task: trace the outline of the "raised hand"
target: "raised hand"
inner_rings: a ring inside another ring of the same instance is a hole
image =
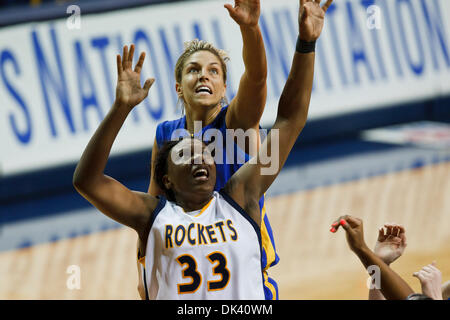
[[[325,4],[321,8],[320,4],[321,0],[300,0],[299,27],[300,39],[306,41],[310,42],[314,41],[318,39],[323,29],[324,23],[325,14],[331,4],[334,0],[327,0]]]
[[[225,4],[224,6],[228,11],[232,19],[236,21],[240,26],[250,26],[248,27],[256,26],[258,23],[260,15],[260,0],[235,0],[234,8],[231,4]]]
[[[388,300],[404,300],[415,291],[396,273],[373,252],[368,248],[364,240],[363,224],[362,220],[348,215],[339,218],[333,223],[330,232],[336,233],[340,226],[345,230],[348,244],[350,248],[358,257],[366,269],[375,265],[379,267],[380,273],[381,294]]]
[[[407,245],[406,242],[405,229],[403,226],[395,224],[385,224],[386,231],[382,228],[380,228],[378,238],[373,252],[387,264],[389,265],[397,259],[402,255]]]
[[[346,232],[346,238],[349,246],[352,251],[356,253],[365,248],[366,248],[366,244],[364,238],[363,223],[361,219],[347,215],[339,217],[333,224],[330,231],[334,233],[338,230],[341,225]]]
[[[140,74],[145,58],[145,53],[142,52],[134,69],[132,69],[134,51],[135,47],[132,44],[128,52],[128,46],[124,46],[123,51],[123,57],[117,54],[117,64],[118,80],[116,90],[116,101],[120,106],[127,107],[131,109],[137,105],[147,97],[150,88],[156,79],[150,78],[146,80],[143,87],[141,87],[141,78]]]
[[[418,278],[420,281],[422,289],[422,293],[435,300],[443,300],[441,288],[442,276],[440,270],[436,266],[436,262],[433,263],[424,267],[419,271],[414,273],[413,276]]]

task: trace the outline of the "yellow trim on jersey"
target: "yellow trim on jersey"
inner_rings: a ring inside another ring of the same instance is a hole
[[[276,290],[274,286],[268,280],[268,273],[265,271],[263,271],[264,281],[264,285],[271,291],[272,295],[272,300],[276,300],[277,295],[276,294]]]
[[[145,255],[141,257],[140,258],[139,247],[137,250],[137,259],[138,263],[140,263],[145,269]]]
[[[214,198],[211,198],[211,199],[201,210],[198,214],[193,217],[199,217],[202,213],[203,215],[203,213],[209,206]]]
[[[261,235],[262,245],[266,253],[267,263],[265,267],[264,265],[264,271],[265,271],[269,268],[271,263],[276,260],[275,259],[275,251],[266,227],[265,225],[264,218],[266,214],[266,203],[264,198],[264,205],[262,211],[261,218],[262,216],[261,225]]]

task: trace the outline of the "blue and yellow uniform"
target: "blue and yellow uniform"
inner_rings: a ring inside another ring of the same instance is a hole
[[[224,150],[222,163],[216,163],[216,180],[215,191],[220,191],[231,177],[242,165],[250,159],[250,156],[247,154],[233,142],[233,152],[226,151],[226,132],[227,128],[225,119],[228,106],[225,106],[219,113],[212,123],[202,128],[201,132],[196,133],[192,136],[205,140],[204,133],[209,129],[216,129],[220,131],[224,140],[223,141]],[[271,299],[278,299],[278,289],[277,284],[273,279],[268,276],[267,271],[268,268],[275,265],[279,262],[279,258],[276,252],[272,229],[266,211],[265,202],[265,198],[263,195],[259,202],[262,219],[261,224],[261,230],[262,250],[261,261],[263,268],[265,296]],[[186,135],[190,135],[186,130],[186,118],[185,116],[176,120],[162,122],[158,126],[156,132],[156,139],[159,150],[166,141],[170,141],[173,137],[173,133],[177,130],[177,138],[184,131]]]

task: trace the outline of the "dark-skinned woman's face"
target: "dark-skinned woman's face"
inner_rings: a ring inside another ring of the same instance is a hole
[[[195,197],[202,197],[211,195],[214,190],[216,179],[216,169],[214,159],[208,151],[207,147],[201,140],[186,138],[173,147],[168,158],[168,173],[164,177],[163,181],[166,187],[174,192],[177,198],[180,196]]]

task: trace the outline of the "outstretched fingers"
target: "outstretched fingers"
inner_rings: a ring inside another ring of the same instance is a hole
[[[230,4],[225,4],[224,6],[228,11],[230,14],[231,16],[231,13],[234,13],[234,7]]]
[[[234,20],[237,16],[237,7],[239,7],[240,3],[240,1],[235,1],[234,6],[231,4],[225,4],[224,6],[227,10],[231,18],[232,17]]]
[[[126,44],[123,48],[122,58],[120,55],[117,55],[117,69],[119,77],[121,75],[123,71],[132,69],[134,53],[135,52],[135,48],[134,44],[131,44],[129,49],[127,45]],[[139,59],[133,71],[139,74],[141,72],[146,55],[145,52],[142,52],[139,57]]]
[[[116,57],[117,67],[117,72],[119,77],[121,77],[123,70],[122,64],[122,60],[120,55],[119,53]]]
[[[143,64],[145,60],[145,52],[142,52],[140,55],[139,59],[136,65],[134,70],[135,72],[140,74],[140,73],[142,69]]]
[[[134,44],[133,43],[130,47],[129,55],[128,56],[127,66],[130,70],[132,67],[134,54],[135,48]]]
[[[132,44],[129,49],[127,45],[126,44],[123,48],[122,61],[122,68],[124,71],[132,68],[132,64],[134,55],[135,48],[134,44]]]
[[[123,48],[122,61],[122,66],[123,70],[125,70],[127,66],[128,56],[129,55],[128,50],[128,46],[125,45]]]
[[[155,81],[155,79],[154,78],[150,78],[146,80],[144,84],[143,88],[145,91],[146,95],[148,94],[149,90]]]
[[[326,12],[327,12],[328,9],[331,5],[333,1],[334,0],[327,0],[327,1],[322,7],[323,11]]]

